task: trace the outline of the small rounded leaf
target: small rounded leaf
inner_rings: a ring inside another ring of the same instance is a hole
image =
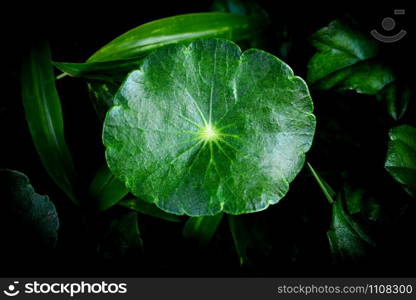
[[[174,214],[195,216],[212,215],[220,213],[239,214],[260,211],[277,202],[287,193],[289,186],[304,164],[304,157],[311,145],[315,128],[315,118],[313,114],[313,104],[307,87],[303,80],[295,76],[289,66],[277,58],[263,51],[252,49],[242,53],[238,46],[228,40],[197,40],[188,46],[178,44],[166,46],[154,52],[146,58],[140,70],[132,72],[123,84],[115,97],[115,106],[108,112],[104,124],[103,140],[106,147],[106,160],[113,174],[123,181],[131,192],[145,201],[154,203],[161,209]]]

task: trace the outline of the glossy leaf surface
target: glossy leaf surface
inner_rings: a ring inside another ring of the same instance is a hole
[[[283,62],[266,52],[252,49],[243,53],[235,44],[222,40],[199,40],[188,45],[171,45],[154,52],[145,59],[142,69],[131,73],[120,89],[115,99],[116,106],[111,109],[106,117],[103,134],[107,161],[111,171],[125,184],[132,193],[170,213],[194,216],[213,215],[223,212],[238,214],[258,211],[278,202],[288,191],[289,185],[303,166],[305,155],[311,145],[315,128],[315,118],[312,113],[313,107],[307,86],[302,79],[293,75],[293,71]]]

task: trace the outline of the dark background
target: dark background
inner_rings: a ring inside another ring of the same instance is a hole
[[[326,234],[331,218],[331,209],[309,173],[305,168],[292,184],[289,194],[278,204],[265,211],[246,217],[265,224],[266,233],[270,238],[272,249],[268,255],[253,255],[253,262],[248,266],[240,267],[226,222],[222,223],[217,235],[207,248],[181,238],[182,223],[169,223],[141,215],[139,221],[145,252],[107,260],[97,253],[96,243],[109,220],[124,211],[120,208],[114,208],[101,215],[88,214],[73,206],[64,195],[51,181],[42,166],[33,145],[25,120],[19,92],[19,71],[21,58],[32,42],[42,38],[49,39],[54,61],[82,62],[100,47],[125,31],[149,21],[178,14],[208,11],[212,1],[153,1],[144,3],[138,1],[105,3],[56,1],[52,4],[7,4],[1,11],[3,84],[0,105],[0,167],[18,170],[27,174],[38,193],[49,195],[57,207],[61,225],[57,250],[47,250],[17,236],[13,228],[3,228],[0,246],[0,275],[75,276],[162,276],[323,276],[327,275],[344,276],[354,275],[369,276],[415,276],[414,233],[416,214],[414,202],[383,168],[387,145],[389,128],[396,125],[387,115],[384,105],[369,96],[350,93],[344,94],[312,91],[318,124],[314,145],[308,155],[308,159],[335,189],[340,189],[346,176],[355,184],[365,188],[381,201],[387,220],[377,232],[378,246],[366,259],[358,264],[332,264]],[[415,14],[404,3],[401,7],[398,3],[363,7],[363,2],[335,1],[331,4],[303,3],[277,4],[277,1],[258,1],[269,15],[272,22],[267,31],[268,39],[265,49],[279,55],[279,32],[286,27],[293,43],[286,61],[300,77],[305,77],[307,63],[314,51],[307,39],[314,32],[336,18],[347,14],[355,18],[366,32],[375,28],[382,32],[380,21],[387,16],[393,16],[393,9],[406,8],[406,16],[395,17],[398,27],[408,30],[408,36],[400,42],[382,48],[382,58],[395,68],[399,80],[411,83],[414,72],[414,28],[410,22]],[[58,82],[64,115],[67,140],[86,188],[98,167],[104,161],[100,135],[101,125],[89,100],[86,85],[83,80],[67,78]],[[411,103],[407,116],[398,123],[414,124],[415,105]]]

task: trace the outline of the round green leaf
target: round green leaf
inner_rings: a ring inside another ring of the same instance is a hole
[[[277,202],[288,192],[289,185],[303,166],[305,153],[310,148],[315,128],[313,105],[307,86],[301,78],[294,76],[290,67],[277,58],[263,51],[252,49],[242,53],[239,47],[232,42],[216,39],[195,41],[188,46],[179,44],[167,46],[154,52],[145,59],[141,69],[133,72],[129,75],[115,97],[115,106],[108,112],[104,124],[103,140],[106,147],[107,162],[113,174],[123,181],[132,193],[170,213],[195,216],[214,215],[222,212],[238,214],[260,211]]]

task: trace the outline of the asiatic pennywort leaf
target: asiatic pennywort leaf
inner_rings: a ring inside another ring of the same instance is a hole
[[[154,52],[145,59],[141,69],[131,73],[117,93],[115,100],[116,105],[108,112],[104,124],[103,140],[106,147],[106,158],[110,169],[127,187],[133,194],[146,201],[154,203],[167,212],[194,216],[213,215],[223,212],[234,214],[256,212],[278,202],[288,191],[289,185],[303,166],[305,155],[311,145],[315,128],[315,118],[312,112],[313,106],[307,86],[302,79],[294,75],[290,67],[277,58],[263,51],[253,49],[242,52],[234,43],[222,40],[198,40],[187,46],[178,44],[165,47]]]

